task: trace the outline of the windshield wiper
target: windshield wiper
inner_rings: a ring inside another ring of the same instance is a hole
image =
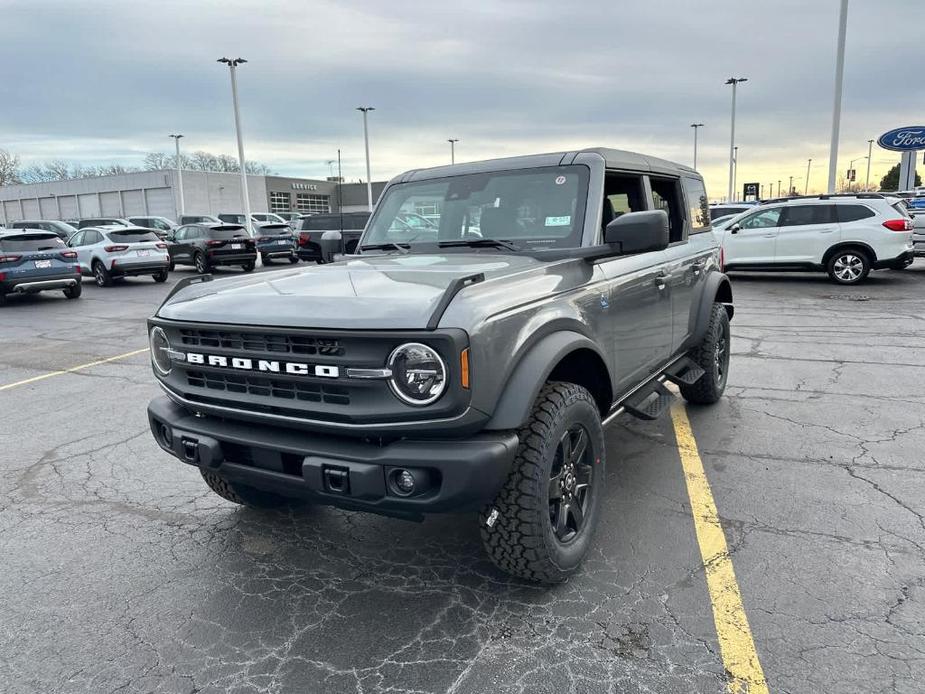
[[[360,251],[373,250],[387,250],[392,249],[404,254],[408,254],[408,244],[400,244],[392,242],[385,242],[387,243],[375,244],[368,244],[360,247]]]
[[[498,247],[517,252],[522,250],[520,247],[506,240],[487,238],[474,239],[439,242],[437,246],[442,248],[447,247]]]

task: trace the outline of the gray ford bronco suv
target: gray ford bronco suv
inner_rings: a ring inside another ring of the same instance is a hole
[[[607,458],[603,427],[621,413],[654,420],[675,397],[664,382],[674,382],[688,402],[713,403],[722,395],[727,379],[732,292],[711,227],[703,179],[691,168],[642,155],[609,149],[585,149],[409,171],[393,179],[386,188],[354,254],[330,264],[213,281],[208,274],[180,282],[149,321],[152,368],[165,394],[148,404],[150,427],[158,445],[181,461],[198,467],[209,488],[230,501],[264,508],[298,500],[418,520],[432,512],[477,511],[486,552],[500,569],[530,580],[557,583],[576,571],[588,549],[600,514]],[[434,224],[420,229],[395,222],[410,214],[426,215]]]

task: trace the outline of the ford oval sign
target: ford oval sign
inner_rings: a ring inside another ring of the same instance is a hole
[[[886,149],[897,151],[910,151],[914,150],[925,149],[925,126],[910,126],[892,130],[885,133],[878,138],[878,145]]]

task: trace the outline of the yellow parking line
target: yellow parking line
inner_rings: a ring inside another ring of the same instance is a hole
[[[684,406],[677,402],[672,408],[671,414],[690,501],[696,533],[704,567],[723,664],[730,678],[728,690],[735,694],[768,694],[768,688],[744,609],[732,562],[714,500]]]
[[[0,386],[1,391],[43,380],[55,376],[75,372],[99,365],[147,352],[148,348],[137,350],[80,365],[66,369],[51,372],[30,378]]]

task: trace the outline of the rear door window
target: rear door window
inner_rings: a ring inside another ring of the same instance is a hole
[[[30,252],[61,249],[66,247],[64,243],[57,235],[51,234],[20,234],[0,239],[0,250],[7,252]]]
[[[826,204],[820,204],[818,205],[793,205],[784,207],[779,225],[782,226],[791,226],[821,224],[827,224],[836,222],[834,205]]]
[[[653,198],[655,209],[661,209],[667,213],[669,221],[669,244],[685,240],[684,227],[685,214],[683,207],[679,182],[675,179],[668,179],[650,178]]]
[[[102,235],[99,231],[93,230],[88,230],[85,232],[83,245],[92,245],[100,242],[103,240]]]
[[[857,204],[847,204],[843,205],[836,205],[836,211],[839,222],[844,223],[857,221],[875,216],[875,212],[866,206]]]

